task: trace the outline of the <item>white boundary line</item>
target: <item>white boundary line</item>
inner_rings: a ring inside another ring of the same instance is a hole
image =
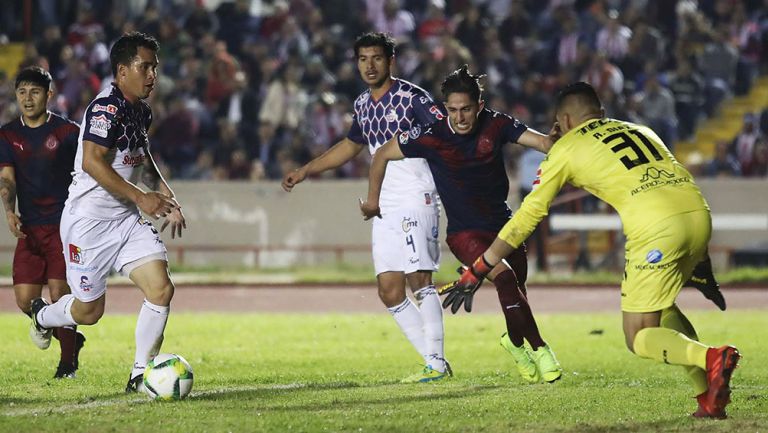
[[[622,225],[618,215],[614,214],[552,214],[550,217],[550,225],[553,230],[570,230],[579,231],[602,230],[621,230]],[[713,230],[768,230],[768,215],[764,214],[734,214],[725,213],[721,214],[712,214]]]

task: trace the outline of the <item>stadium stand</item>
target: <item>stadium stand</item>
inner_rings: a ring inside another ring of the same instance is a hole
[[[486,94],[491,106],[514,114],[538,129],[547,130],[552,118],[550,108],[554,92],[566,82],[585,78],[599,89],[610,116],[651,124],[691,169],[703,168],[714,156],[717,142],[728,141],[727,152],[735,157],[739,150],[734,142],[745,113],[765,114],[768,81],[758,76],[768,70],[768,11],[757,0],[641,1],[619,0],[413,0],[298,0],[248,1],[191,0],[79,1],[29,0],[3,3],[0,15],[1,84],[8,83],[19,65],[40,64],[52,70],[58,89],[54,110],[79,122],[84,105],[111,80],[107,49],[121,32],[136,29],[156,35],[162,45],[162,81],[150,100],[156,115],[151,139],[164,171],[174,179],[274,179],[318,154],[347,132],[351,101],[362,88],[349,48],[355,36],[366,30],[388,31],[399,39],[397,74],[439,95],[438,84],[445,74],[466,61],[473,70],[487,72]],[[16,116],[12,93],[7,88],[0,92],[0,122]],[[331,174],[347,178],[365,176],[367,164],[362,159]],[[755,157],[736,159],[743,163],[764,157],[766,120],[752,147]],[[749,170],[751,176],[765,176],[765,169]]]

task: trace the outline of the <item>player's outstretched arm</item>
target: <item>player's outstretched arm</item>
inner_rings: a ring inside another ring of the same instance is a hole
[[[285,175],[282,182],[282,188],[289,193],[297,184],[302,182],[307,176],[321,173],[330,169],[334,169],[342,165],[355,157],[362,150],[364,146],[345,137],[322,154],[305,165]]]
[[[21,231],[21,222],[15,211],[16,195],[15,169],[11,166],[5,166],[0,169],[0,198],[3,203],[10,232],[16,237],[21,239],[26,238],[26,234]]]
[[[529,128],[518,138],[517,142],[522,145],[546,154],[550,150],[554,143],[559,137],[559,131],[555,125],[547,136],[533,129]]]
[[[396,137],[391,139],[376,151],[374,155],[369,173],[369,188],[367,201],[360,203],[360,208],[365,220],[371,219],[375,216],[381,217],[380,213],[379,202],[381,190],[388,162],[392,160],[399,160],[405,158],[401,150]]]
[[[111,149],[84,139],[83,144],[83,157],[82,168],[87,173],[101,186],[116,197],[135,203],[142,212],[155,219],[159,217],[168,215],[177,205],[173,199],[164,193],[156,192],[144,192],[139,187],[124,179],[112,168],[108,159],[111,154]]]

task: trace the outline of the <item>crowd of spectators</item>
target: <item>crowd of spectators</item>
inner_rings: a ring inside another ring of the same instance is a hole
[[[0,38],[26,43],[23,65],[38,64],[51,70],[58,88],[52,109],[79,122],[89,101],[111,82],[108,47],[123,31],[139,30],[153,35],[160,41],[161,76],[149,101],[155,113],[150,140],[159,165],[173,179],[275,179],[326,150],[348,132],[352,101],[364,89],[350,48],[356,36],[369,30],[389,32],[398,40],[396,75],[415,82],[439,97],[439,85],[445,75],[467,62],[474,73],[487,73],[485,97],[491,108],[510,113],[541,131],[550,130],[552,98],[561,86],[579,79],[590,81],[600,93],[609,116],[649,124],[672,147],[677,140],[692,137],[699,121],[715,114],[724,99],[748,93],[759,73],[768,71],[768,0],[286,0],[33,0],[32,21],[23,20],[22,2],[0,0]],[[765,174],[766,141],[760,130],[758,115],[733,143],[719,145],[716,160],[706,166],[706,173]],[[13,100],[12,77],[0,76],[0,121],[6,122],[16,114]],[[366,155],[331,174],[338,177],[355,177],[367,174]]]
[[[752,113],[745,114],[742,128],[732,141],[721,141],[716,143],[715,155],[703,166],[701,175],[709,177],[768,177],[768,108],[759,115]]]

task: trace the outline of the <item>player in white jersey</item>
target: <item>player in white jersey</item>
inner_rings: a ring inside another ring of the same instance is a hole
[[[62,326],[95,324],[103,315],[106,299],[106,279],[111,271],[121,272],[129,277],[144,293],[145,298],[138,317],[135,334],[136,348],[134,363],[125,392],[135,392],[140,388],[145,368],[151,356],[159,351],[174,290],[168,271],[166,249],[159,235],[150,222],[142,217],[140,211],[153,218],[166,217],[161,230],[170,224],[172,237],[181,236],[182,228],[186,228],[184,217],[172,191],[157,169],[148,148],[147,132],[152,119],[151,109],[144,100],[153,90],[157,75],[159,45],[155,39],[142,33],[130,33],[121,36],[111,49],[110,58],[115,80],[110,88],[100,93],[88,107],[82,121],[72,181],[60,224],[60,231],[67,268],[67,280],[73,292],[50,305],[42,297],[32,300],[32,321],[41,330]],[[153,191],[145,192],[135,184],[140,180]]]
[[[381,217],[373,220],[372,235],[373,261],[377,277],[379,297],[392,315],[404,334],[424,359],[425,366],[422,371],[405,379],[404,382],[425,382],[441,379],[452,373],[444,357],[444,333],[441,306],[432,281],[432,272],[439,267],[439,205],[434,183],[425,159],[406,159],[390,165],[385,176],[381,197]],[[428,125],[445,117],[444,112],[428,92],[411,83],[391,76],[391,68],[394,61],[395,41],[384,33],[366,33],[355,41],[354,50],[360,75],[369,88],[354,101],[354,121],[347,136],[320,156],[284,177],[282,185],[287,192],[308,176],[337,168],[355,157],[366,145],[372,154],[397,133]],[[414,304],[405,293],[406,280],[419,304]]]

